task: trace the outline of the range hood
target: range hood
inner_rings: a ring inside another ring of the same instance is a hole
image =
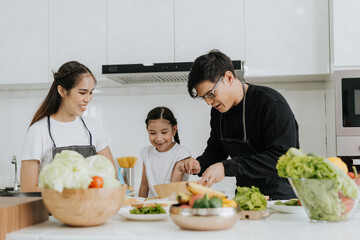
[[[186,83],[188,79],[188,75],[193,62],[177,62],[175,63],[165,63],[143,64],[129,64],[107,65],[102,65],[102,74],[106,75],[109,78],[119,83],[124,85],[139,84],[153,84],[176,83]],[[238,78],[243,79],[242,64],[241,60],[232,61],[234,66],[235,72]]]

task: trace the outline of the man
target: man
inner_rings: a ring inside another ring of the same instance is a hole
[[[221,181],[226,176],[236,176],[237,186],[257,186],[264,195],[269,195],[271,199],[287,199],[296,197],[287,179],[280,178],[277,173],[276,166],[278,158],[291,147],[299,148],[298,131],[298,126],[294,116],[286,100],[276,91],[270,88],[241,82],[235,75],[234,68],[229,57],[217,50],[213,50],[208,53],[197,58],[193,64],[188,78],[188,91],[191,97],[205,100],[207,104],[212,106],[210,123],[211,131],[204,153],[196,159],[190,158],[178,163],[177,168],[181,171],[186,173],[197,174],[202,177],[198,183],[208,186]]]

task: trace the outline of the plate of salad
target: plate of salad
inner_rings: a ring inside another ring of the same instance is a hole
[[[292,199],[288,200],[278,200],[274,202],[271,204],[271,208],[276,211],[282,213],[287,213],[294,214],[305,213],[305,211],[303,207],[301,206],[299,201],[297,200],[299,199]]]
[[[145,221],[152,221],[163,220],[169,217],[169,213],[168,210],[163,207],[159,204],[155,204],[153,205],[149,205],[142,207],[139,208],[135,207],[127,207],[121,208],[118,214],[130,220]]]

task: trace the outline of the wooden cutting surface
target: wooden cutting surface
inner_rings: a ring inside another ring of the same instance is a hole
[[[0,197],[0,240],[6,240],[6,233],[7,233],[23,228],[49,220],[49,214],[44,205],[41,197]]]

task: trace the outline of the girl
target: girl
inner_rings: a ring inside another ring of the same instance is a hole
[[[152,145],[148,146],[141,150],[141,157],[143,161],[143,170],[141,183],[139,191],[139,197],[156,197],[157,195],[153,187],[155,185],[178,181],[187,180],[189,176],[179,171],[174,165],[179,161],[191,156],[190,152],[187,148],[180,145],[180,141],[178,136],[177,121],[170,109],[163,107],[156,107],[149,112],[145,121],[149,137],[149,140]]]
[[[34,116],[30,124],[25,141],[24,145],[20,177],[21,190],[27,192],[39,192],[38,183],[38,174],[42,167],[52,161],[55,154],[65,149],[77,151],[85,157],[97,154],[100,154],[108,158],[113,162],[113,158],[109,147],[110,139],[100,127],[95,124],[94,119],[87,117],[81,117],[92,99],[92,94],[96,84],[95,78],[91,72],[87,67],[80,63],[74,61],[63,64],[59,69],[58,72],[54,73],[54,80],[50,89],[46,97]]]

